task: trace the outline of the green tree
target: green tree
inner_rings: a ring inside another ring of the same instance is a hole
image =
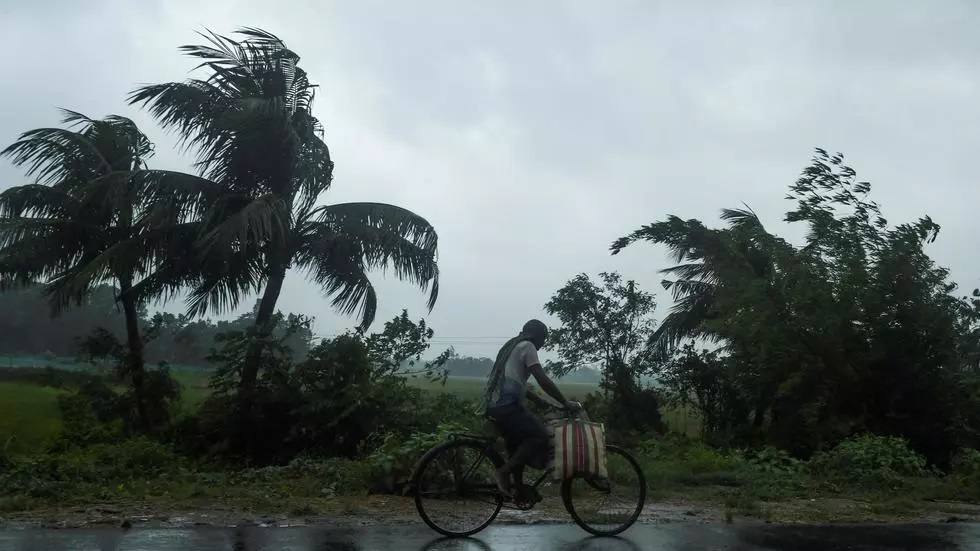
[[[207,46],[182,46],[183,53],[201,59],[208,78],[140,87],[130,95],[130,104],[144,104],[165,128],[178,131],[184,144],[197,152],[199,177],[160,177],[156,198],[160,220],[187,222],[195,226],[194,262],[198,267],[189,298],[190,315],[234,307],[248,294],[261,293],[252,331],[254,339],[244,359],[238,394],[246,406],[258,375],[262,355],[261,342],[272,332],[276,304],[288,269],[297,267],[332,297],[332,304],[345,314],[360,313],[361,328],[368,328],[376,315],[377,297],[368,275],[369,270],[392,268],[396,276],[430,290],[429,307],[433,307],[438,293],[437,234],[425,219],[403,208],[381,203],[318,204],[332,182],[334,164],[323,140],[323,128],[312,112],[315,87],[298,64],[300,58],[279,39],[266,31],[248,28],[239,31],[242,41],[211,34]]]
[[[634,280],[624,281],[619,274],[602,272],[600,287],[586,274],[581,274],[568,281],[544,306],[546,312],[558,318],[562,325],[551,332],[548,347],[556,349],[561,361],[548,367],[557,374],[563,375],[576,368],[591,364],[601,365],[603,372],[603,387],[612,392],[614,403],[623,407],[617,409],[632,428],[640,428],[652,423],[659,426],[659,419],[644,419],[641,407],[635,402],[652,398],[641,393],[638,376],[653,369],[645,353],[648,340],[654,328],[652,316],[656,304],[653,295],[638,289]]]
[[[146,194],[136,175],[144,171],[146,161],[152,154],[152,145],[131,120],[114,115],[97,121],[78,113],[65,111],[64,123],[70,128],[42,128],[27,132],[0,154],[10,158],[15,165],[26,167],[27,175],[36,179],[36,183],[9,188],[0,194],[0,283],[4,288],[42,283],[53,312],[57,314],[70,307],[84,304],[95,288],[108,283],[119,288],[117,299],[124,313],[127,350],[126,370],[134,391],[139,426],[145,429],[146,411],[143,340],[140,334],[140,310],[153,294],[132,292],[140,280],[159,259],[154,243],[155,234],[145,231],[142,223]]]
[[[386,322],[383,331],[379,333],[373,333],[364,338],[370,360],[376,371],[376,376],[395,374],[410,376],[422,375],[427,378],[444,380],[449,375],[444,365],[456,355],[451,347],[439,354],[435,359],[426,361],[421,357],[430,347],[434,332],[422,318],[416,323],[409,318],[407,310],[403,310],[401,314]]]
[[[944,463],[954,448],[975,438],[976,423],[961,414],[974,408],[959,381],[969,356],[967,302],[953,297],[947,271],[935,265],[923,248],[937,236],[939,228],[928,216],[911,223],[889,226],[876,203],[868,198],[871,184],[857,180],[855,171],[843,163],[843,157],[819,150],[790,191],[788,199],[796,203],[785,220],[808,225],[805,243],[799,248],[768,232],[750,209],[722,211],[728,227],[711,230],[698,221],[672,217],[646,226],[612,244],[614,253],[638,240],[666,245],[678,264],[665,271],[674,278],[664,283],[675,294],[675,307],[652,336],[652,344],[666,358],[683,338],[704,338],[718,342],[734,368],[725,374],[747,403],[753,404],[752,425],[772,443],[804,456],[826,447],[853,433],[863,431],[904,435],[935,463]]]

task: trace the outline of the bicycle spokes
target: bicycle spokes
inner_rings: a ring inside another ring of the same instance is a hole
[[[418,508],[428,523],[442,533],[455,535],[468,533],[474,525],[483,525],[494,518],[501,505],[501,500],[493,478],[494,466],[480,447],[461,443],[455,443],[440,450],[421,466],[416,487]]]

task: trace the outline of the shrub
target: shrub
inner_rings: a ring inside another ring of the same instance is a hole
[[[58,407],[62,420],[62,427],[52,451],[59,452],[74,447],[117,441],[123,437],[122,421],[108,422],[114,416],[111,412],[118,404],[116,394],[102,383],[93,382],[83,390],[58,396]],[[99,412],[105,417],[100,419]]]
[[[732,486],[738,484],[737,464],[721,452],[705,444],[676,433],[669,433],[661,438],[647,439],[639,444],[636,451],[637,458],[641,463],[652,488],[665,487],[678,484],[695,486],[708,485],[717,485]]]
[[[786,451],[768,446],[758,450],[738,450],[731,456],[734,460],[762,473],[775,474],[796,474],[802,471],[805,463],[789,455]]]
[[[68,484],[89,483],[104,485],[112,485],[131,480],[144,479],[176,471],[180,466],[180,461],[166,445],[141,437],[110,444],[104,443],[83,447],[76,446],[58,453],[52,453],[13,461],[10,468],[0,474],[0,493],[22,494],[34,497],[58,497]]]
[[[980,450],[966,448],[959,451],[953,458],[951,473],[951,478],[960,491],[967,497],[974,500],[980,493]]]
[[[299,457],[284,466],[270,466],[240,471],[232,477],[231,483],[282,483],[292,481],[292,483],[307,486],[312,482],[317,488],[305,488],[322,497],[331,497],[337,495],[364,494],[368,489],[370,473],[370,467],[365,462],[336,458],[317,459],[308,457]]]
[[[967,448],[959,451],[954,457],[952,465],[952,474],[963,477],[975,477],[980,479],[980,451],[973,449]]]
[[[809,469],[815,474],[833,479],[839,479],[861,484],[894,486],[901,483],[904,477],[920,476],[926,473],[926,459],[910,448],[908,442],[903,438],[863,434],[845,440],[829,451],[815,454],[809,463]]]
[[[613,391],[600,390],[587,394],[581,403],[592,419],[606,424],[610,440],[629,447],[636,445],[649,433],[667,434],[667,425],[663,422],[660,410],[663,400],[658,391],[652,388],[639,388],[631,391],[623,396],[619,396]]]
[[[389,433],[379,437],[380,443],[365,457],[371,471],[371,491],[378,493],[400,493],[405,489],[421,457],[434,446],[447,440],[450,433],[467,431],[467,427],[454,423],[440,424],[434,432],[417,432],[407,436]]]

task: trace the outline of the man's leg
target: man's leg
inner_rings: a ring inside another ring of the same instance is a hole
[[[508,496],[512,496],[511,475],[519,486],[523,483],[523,470],[529,460],[543,457],[547,452],[547,431],[536,417],[524,409],[507,416],[505,424],[509,438],[518,444],[507,461],[496,473],[497,483],[501,490]]]

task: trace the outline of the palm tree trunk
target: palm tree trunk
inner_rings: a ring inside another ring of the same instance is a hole
[[[127,366],[132,382],[137,412],[137,426],[140,431],[145,431],[149,428],[148,424],[144,384],[145,384],[145,375],[143,353],[143,342],[139,330],[139,319],[138,310],[135,298],[127,294],[132,284],[128,281],[121,281],[120,298],[123,308],[126,326],[127,342]]]
[[[284,263],[273,268],[273,274],[269,279],[260,301],[254,324],[254,334],[247,351],[242,371],[239,389],[239,396],[245,405],[249,405],[257,379],[260,366],[263,346],[263,341],[271,335],[273,329],[272,320],[286,274],[286,268]]]

